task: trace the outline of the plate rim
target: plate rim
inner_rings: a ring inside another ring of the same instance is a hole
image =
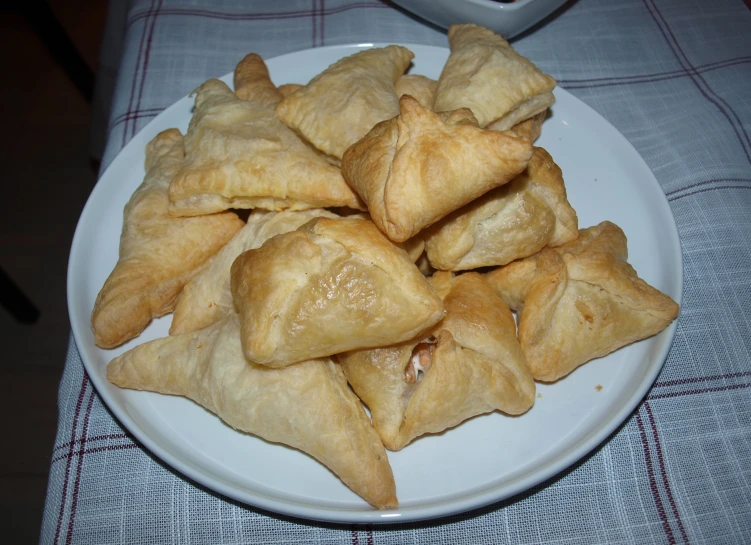
[[[185,95],[175,101],[136,133],[118,152],[99,178],[79,216],[69,254],[66,283],[69,318],[74,339],[85,371],[101,399],[122,426],[145,448],[162,462],[183,476],[215,492],[271,514],[277,514],[304,520],[346,525],[359,524],[395,524],[435,519],[469,512],[515,496],[556,476],[582,459],[603,444],[644,399],[665,364],[676,334],[679,316],[662,333],[662,345],[658,348],[655,362],[621,408],[597,431],[577,446],[539,470],[508,485],[499,493],[497,487],[462,499],[436,502],[429,507],[417,507],[380,511],[367,506],[370,510],[351,511],[326,508],[314,508],[279,499],[271,499],[227,486],[188,465],[155,442],[130,416],[124,408],[110,398],[106,382],[87,352],[94,348],[87,346],[82,325],[77,318],[79,308],[75,295],[75,274],[81,260],[74,259],[81,251],[85,218],[97,195],[106,189],[102,181],[115,175],[110,174],[118,159],[126,150],[137,144],[137,135],[159,123],[173,108],[177,108],[191,95]],[[672,242],[678,285],[676,302],[682,307],[684,284],[684,264],[680,238],[676,220],[663,189],[642,156],[623,134],[604,117],[587,104],[561,87],[556,87],[555,94],[563,93],[608,125],[621,145],[628,147],[640,161],[639,167],[650,173],[649,183],[654,184],[662,196],[658,205],[670,218],[668,235]],[[354,51],[391,44],[384,42],[365,42],[344,44],[304,49],[265,59],[267,63],[309,51]],[[449,50],[445,47],[408,43],[398,43],[416,52],[430,50],[444,54]],[[226,81],[232,77],[231,72],[218,78]]]

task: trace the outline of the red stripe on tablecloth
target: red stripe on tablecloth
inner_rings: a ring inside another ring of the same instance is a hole
[[[650,400],[664,399],[684,396],[687,395],[694,395],[708,393],[727,391],[750,388],[751,387],[751,383],[743,383],[741,384],[725,385],[723,386],[713,387],[677,392],[671,392],[654,394],[650,394],[648,398]]]
[[[751,141],[736,113],[720,96],[715,93],[701,75],[691,73],[689,76],[694,84],[703,96],[718,109],[730,124],[740,143],[748,162],[751,163],[751,159],[746,144],[751,148]],[[647,9],[674,55],[683,68],[693,69],[688,58],[675,37],[666,20],[653,0],[643,0]],[[725,105],[730,113],[727,112],[719,102]],[[731,117],[740,125],[740,131]],[[710,97],[711,93],[715,98]]]
[[[58,515],[54,543],[57,544],[59,539],[62,523],[63,514],[67,500],[67,492],[70,473],[70,469],[72,460],[73,444],[77,432],[78,420],[87,388],[88,384],[88,377],[86,373],[84,373],[74,413],[74,417],[72,425],[70,447],[70,456],[66,465],[66,469],[61,498],[60,510]]]
[[[78,459],[76,474],[73,491],[73,494],[66,538],[66,545],[70,545],[72,541],[72,535],[75,522],[79,490],[80,490],[80,482],[83,466],[85,447],[88,431],[88,426],[92,408],[96,394],[92,388],[85,415],[80,445],[81,445],[81,454]]]
[[[149,108],[141,110],[135,111],[135,110],[126,112],[118,116],[112,120],[111,128],[120,123],[133,116],[156,115],[164,110],[164,108]]]
[[[265,20],[299,18],[305,18],[310,17],[312,11],[306,10],[283,12],[253,13],[231,13],[215,11],[191,9],[168,8],[161,11],[160,15],[192,16],[230,20]],[[326,13],[328,15],[337,14],[355,9],[366,8],[374,8],[395,9],[388,5],[380,2],[360,2],[352,4],[328,9]],[[135,15],[127,24],[128,28],[136,21],[148,16],[148,12]]]
[[[663,455],[662,447],[655,420],[649,403],[645,402],[644,404],[652,432],[655,442],[657,457],[662,476],[663,486],[667,494],[670,505],[679,527],[680,532],[685,544],[689,543],[687,535],[674,499],[672,491],[668,478]]]
[[[355,545],[359,545],[358,532],[356,528],[353,528],[351,531],[352,544]]]
[[[131,112],[135,95],[137,77],[140,71],[143,48],[145,41],[146,33],[147,35],[146,29],[148,26],[149,19],[147,17],[139,44],[136,68],[133,77],[129,102],[127,113]],[[121,147],[124,147],[127,141],[127,137],[129,126],[127,122],[123,130],[123,135]],[[150,17],[154,5],[153,0],[145,15]]]
[[[56,463],[56,462],[70,457],[79,456],[86,454],[93,454],[108,451],[125,450],[139,447],[139,445],[132,443],[126,443],[128,444],[108,445],[86,449],[80,449],[70,454],[66,453],[52,460],[52,464]]]
[[[644,452],[650,487],[657,510],[664,529],[668,539],[668,543],[672,544],[676,543],[672,530],[668,522],[666,514],[658,488],[651,455],[644,425],[641,415],[640,410],[637,410],[637,423]]]
[[[722,182],[747,182],[751,183],[751,179],[743,178],[721,178],[717,179],[712,179],[699,182],[686,186],[682,188],[676,189],[665,193],[668,197],[680,192],[693,188],[713,183]]]
[[[108,439],[121,439],[128,438],[127,434],[122,433],[118,434],[113,434],[101,435],[88,438],[88,442],[103,440]],[[53,449],[53,453],[54,452],[67,447],[72,444],[74,445],[80,442],[80,440],[76,440],[74,441],[70,441],[58,446]]]
[[[668,200],[671,202],[690,196],[711,191],[723,189],[751,189],[751,186],[716,186],[718,187],[713,187],[699,190],[692,192],[687,193],[682,195],[669,197]]]
[[[751,376],[751,372],[738,372],[734,373],[701,377],[696,377],[657,382],[653,385],[656,387],[663,387],[681,385],[700,382],[719,380],[723,380],[742,377]]]
[[[594,87],[600,86],[599,83],[611,83],[614,85],[628,84],[632,80],[645,80],[635,82],[637,83],[659,81],[676,77],[684,77],[688,76],[692,73],[703,73],[728,67],[742,64],[751,63],[751,57],[736,57],[704,64],[688,69],[684,69],[644,74],[640,74],[625,76],[612,76],[597,78],[573,79],[568,80],[564,79],[557,79],[559,85],[566,86],[573,85],[573,88],[579,88],[575,85],[582,84],[580,88]]]
[[[373,530],[371,526],[368,526],[368,528],[367,545],[374,545],[374,539]]]
[[[148,66],[155,25],[163,2],[163,0],[158,0],[157,6],[154,11],[151,21],[151,26],[148,32],[148,36],[144,56],[144,60],[142,66],[142,73],[135,111],[139,111],[145,82],[148,70]],[[136,132],[137,123],[133,122],[132,125],[132,136],[135,136]]]

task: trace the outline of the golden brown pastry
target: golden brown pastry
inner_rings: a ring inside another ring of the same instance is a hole
[[[362,204],[345,182],[338,168],[327,163],[276,117],[274,110],[262,101],[257,103],[251,95],[242,100],[237,98],[223,82],[211,78],[197,90],[195,110],[185,139],[186,156],[184,165],[171,182],[169,190],[173,215],[200,215],[232,208],[262,208],[271,210],[323,208],[330,206],[347,206],[353,208],[362,208]]]
[[[235,213],[228,212],[196,218],[173,218],[168,215],[169,201],[167,190],[171,179],[181,166],[184,154],[183,137],[177,129],[169,129],[158,134],[146,147],[146,173],[143,183],[134,193],[125,207],[118,262],[99,293],[91,317],[91,325],[96,345],[105,348],[115,347],[135,337],[155,318],[171,312],[176,299],[184,284],[244,225]]]
[[[281,94],[283,98],[285,98],[294,92],[304,87],[303,85],[294,83],[289,83],[287,84],[283,84],[278,87],[278,90]]]
[[[596,226],[581,230],[578,239],[557,248],[546,248],[534,256],[510,264],[487,274],[486,278],[512,309],[519,311],[519,340],[530,370],[536,380],[550,382],[563,377],[589,360],[606,355],[623,346],[659,333],[676,318],[680,308],[671,298],[644,282],[627,262],[627,242],[624,233],[618,226],[606,221]]]
[[[171,335],[184,334],[207,326],[234,312],[234,308],[230,284],[230,269],[235,259],[242,253],[250,249],[257,248],[273,236],[294,230],[315,217],[337,218],[335,214],[322,209],[314,209],[305,211],[288,211],[276,212],[256,210],[249,216],[247,224],[215,255],[210,264],[188,282],[178,297],[170,330]]]
[[[395,82],[395,90],[398,97],[405,95],[409,95],[416,99],[423,107],[428,108],[432,110],[434,103],[438,85],[437,81],[421,75],[409,74],[404,74]]]
[[[390,347],[348,352],[337,357],[352,388],[370,409],[374,426],[388,449],[399,450],[420,435],[440,432],[476,415],[498,410],[514,415],[527,411],[534,403],[535,387],[516,337],[516,327],[511,311],[479,273],[468,273],[455,277],[452,273],[437,272],[430,281],[443,298],[446,311],[446,317],[430,330],[416,339]]]
[[[283,98],[282,94],[271,81],[269,73],[266,65],[260,56],[254,53],[250,53],[241,60],[236,67],[234,73],[234,91],[236,96],[243,100],[250,100],[273,109]]]
[[[443,270],[466,270],[480,267],[504,265],[514,260],[530,256],[546,246],[560,246],[578,237],[578,223],[576,213],[568,202],[561,170],[543,148],[534,148],[534,153],[526,170],[509,183],[493,190],[453,213],[424,232],[428,259],[433,267]]]
[[[502,38],[488,29],[472,24],[452,25],[448,32],[451,53],[441,73],[434,107],[435,111],[449,111],[464,107],[470,108],[478,120],[480,127],[486,127],[493,122],[495,130],[506,130],[548,108],[554,101],[553,90],[557,84],[554,78],[541,72],[532,62],[520,55]]]
[[[547,109],[525,120],[518,123],[506,131],[504,131],[506,134],[534,143],[540,136],[542,129],[542,125],[547,116],[548,111]],[[494,130],[494,123],[492,123],[486,128]]]
[[[286,97],[276,108],[277,114],[289,126],[301,134],[318,149],[331,156],[341,159],[346,149],[365,135],[378,122],[395,117],[399,112],[399,102],[393,85],[404,72],[414,56],[407,48],[391,45],[386,47],[363,50],[336,62],[314,78],[303,88]]]
[[[360,402],[349,389],[341,369],[329,359],[312,360],[282,369],[271,369],[251,364],[244,357],[241,349],[238,316],[233,314],[207,328],[189,334],[158,339],[141,345],[114,359],[107,368],[107,379],[118,387],[150,391],[187,397],[218,416],[235,429],[256,435],[268,441],[286,444],[309,454],[330,469],[352,490],[374,506],[380,508],[395,507],[397,503],[393,474],[385,451]]]
[[[231,280],[233,298],[242,320],[242,339],[245,355],[250,361],[274,367],[354,349],[388,345],[412,338],[444,317],[443,305],[405,251],[395,246],[381,234],[372,222],[366,220],[316,218],[296,231],[276,236],[257,249],[244,252],[232,265]]]
[[[401,112],[399,116],[379,124],[361,140],[347,150],[342,163],[342,171],[346,179],[365,202],[376,225],[393,241],[403,241],[417,234],[421,230],[494,188],[503,185],[525,169],[532,155],[532,148],[529,143],[503,134],[478,128],[471,113],[465,109],[439,115],[423,107],[411,96],[403,96],[400,100]]]

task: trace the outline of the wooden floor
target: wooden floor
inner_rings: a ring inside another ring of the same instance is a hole
[[[0,16],[0,66],[3,76],[0,94],[0,141],[2,173],[0,200],[0,266],[34,302],[42,313],[37,323],[28,325],[17,323],[4,308],[0,308],[0,341],[2,348],[0,371],[0,411],[4,446],[0,451],[0,543],[36,543],[38,539],[52,449],[57,426],[57,392],[70,333],[65,294],[67,258],[77,218],[96,180],[96,171],[88,157],[90,107],[56,64],[22,15],[3,12]],[[54,0],[49,3],[89,65],[95,70],[107,3],[90,0]]]

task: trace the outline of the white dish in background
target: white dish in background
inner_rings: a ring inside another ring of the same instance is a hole
[[[88,321],[97,293],[116,262],[124,206],[143,178],[144,145],[160,131],[173,126],[186,131],[194,100],[185,97],[163,112],[129,142],[102,176],[82,212],[71,250],[68,275],[68,302],[73,333],[87,371],[99,394],[122,424],[148,449],[181,473],[222,494],[263,509],[297,517],[343,523],[405,522],[449,515],[480,507],[515,495],[561,472],[601,443],[630,415],[656,378],[671,345],[676,323],[660,334],[585,365],[554,385],[538,385],[539,396],[529,413],[513,418],[497,413],[476,417],[442,434],[422,438],[389,457],[394,471],[400,508],[378,512],[350,491],[327,468],[300,452],[234,431],[213,415],[184,398],[119,389],[106,381],[106,366],[113,357],[138,344],[167,335],[170,316],[154,321],[139,337],[112,351],[96,348]],[[682,291],[682,259],[676,225],[664,194],[643,159],[620,133],[592,109],[562,89],[556,89],[557,101],[537,143],[547,149],[563,170],[570,202],[578,212],[581,228],[609,219],[622,227],[628,237],[630,261],[642,278],[680,303]],[[302,51],[267,60],[274,83],[305,82],[337,60],[365,46],[350,45]],[[413,72],[437,78],[449,53],[447,49],[406,44],[415,54]],[[231,74],[222,79],[231,84]]]
[[[567,1],[565,0],[519,0],[509,3],[503,3],[490,0],[393,0],[395,4],[439,26],[446,28],[453,24],[474,23],[491,29],[507,40],[529,28],[549,15]]]

